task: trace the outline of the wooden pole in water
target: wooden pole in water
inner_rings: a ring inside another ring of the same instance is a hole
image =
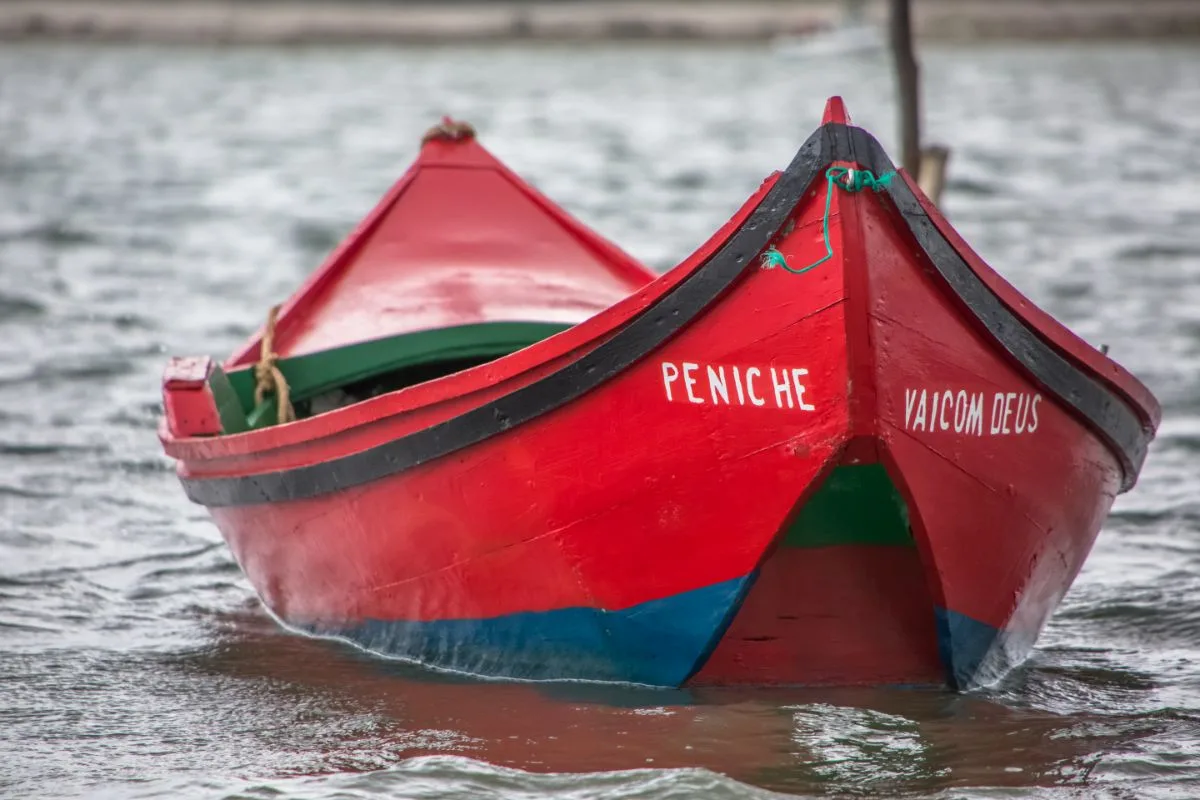
[[[950,152],[949,148],[943,145],[929,145],[921,149],[920,166],[917,181],[922,191],[936,206],[939,202],[941,194],[945,184],[945,175]]]
[[[924,193],[935,205],[939,203],[945,180],[946,169],[950,151],[948,147],[937,145],[923,148],[921,137],[921,104],[919,70],[913,43],[910,0],[890,0],[890,35],[897,81],[898,113],[902,150],[902,165],[913,176]]]
[[[920,115],[919,74],[912,41],[910,5],[909,0],[890,0],[890,36],[896,74],[900,134],[902,149],[902,165],[913,176],[919,175],[921,155],[920,148]]]

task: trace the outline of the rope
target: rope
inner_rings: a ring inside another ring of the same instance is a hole
[[[782,253],[773,245],[761,255],[762,268],[772,268],[777,266],[792,274],[803,274],[822,264],[833,256],[829,227],[832,199],[835,187],[839,187],[847,192],[854,193],[860,192],[868,188],[875,192],[880,192],[887,188],[897,172],[893,171],[877,177],[871,171],[844,167],[831,167],[826,171],[827,185],[827,194],[823,218],[823,238],[826,254],[812,263],[800,269],[790,267]]]
[[[422,145],[436,140],[455,141],[474,138],[476,133],[472,125],[466,122],[452,120],[449,116],[444,116],[439,124],[432,127],[425,133],[422,139]]]
[[[279,306],[274,306],[269,311],[265,328],[260,342],[260,359],[256,364],[254,370],[256,384],[254,396],[256,405],[261,404],[267,394],[274,393],[278,399],[278,424],[294,421],[296,417],[289,398],[289,388],[286,380],[277,365],[278,357],[273,348],[273,342]]]

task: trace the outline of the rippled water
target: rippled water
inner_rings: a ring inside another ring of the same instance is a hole
[[[412,158],[423,130],[445,111],[474,121],[486,145],[579,216],[661,269],[700,243],[816,126],[825,94],[843,92],[855,116],[895,152],[887,64],[786,62],[761,49],[182,49],[7,46],[0,51],[0,794],[7,796],[221,797],[750,798],[770,792],[871,797],[1200,797],[1200,185],[1200,51],[1178,48],[930,50],[924,58],[929,135],[955,146],[945,208],[968,239],[1020,289],[1143,377],[1165,403],[1166,419],[1137,490],[1121,497],[1090,561],[1029,662],[998,688],[970,695],[879,690],[670,692],[449,681],[281,631],[263,612],[201,508],[186,503],[154,437],[159,372],[167,353],[228,353],[368,209]]]

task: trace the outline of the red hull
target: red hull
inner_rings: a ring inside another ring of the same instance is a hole
[[[824,177],[831,163],[885,175],[891,165],[868,134],[850,126],[835,100],[822,127],[785,173],[772,178],[715,237],[680,266],[565,332],[489,364],[291,424],[233,436],[181,439],[165,423],[162,438],[193,498],[207,505],[253,585],[278,617],[306,630],[348,637],[370,648],[452,669],[509,677],[609,679],[656,683],[947,683],[959,687],[993,678],[1025,653],[1082,564],[1117,492],[1132,485],[1158,419],[1158,406],[1138,381],[1032,307],[969,252],[903,172],[878,191],[853,192]],[[880,463],[903,503],[896,519],[879,521],[892,539],[853,544],[859,530],[808,530],[803,515],[846,469]],[[375,258],[367,271],[381,282],[386,271]],[[636,275],[623,261],[607,274]]]

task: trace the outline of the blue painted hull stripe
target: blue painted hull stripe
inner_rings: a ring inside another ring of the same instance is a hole
[[[350,628],[299,627],[312,633],[345,639],[368,650],[388,656],[408,659],[436,668],[484,676],[528,680],[576,680],[609,681],[679,687],[704,664],[720,640],[754,580],[753,574],[616,611],[578,607],[540,612],[524,612],[492,618],[432,621],[370,620]],[[936,618],[939,651],[951,687],[964,691],[1007,668],[1014,658],[1025,656],[1006,650],[1004,634],[993,627],[957,612],[937,607]]]
[[[1003,648],[1003,634],[994,627],[958,612],[942,608],[936,608],[936,617],[939,651],[942,662],[946,668],[948,680],[953,688],[960,690],[968,689],[978,684],[984,676],[993,672],[990,663]]]
[[[729,625],[753,579],[753,574],[616,611],[579,607],[540,612],[522,612],[493,618],[431,621],[371,620],[347,629],[299,625],[313,634],[344,638],[368,650],[390,656],[409,659],[437,668],[485,676],[533,680],[584,680],[629,682],[658,686],[680,686],[703,664]]]

